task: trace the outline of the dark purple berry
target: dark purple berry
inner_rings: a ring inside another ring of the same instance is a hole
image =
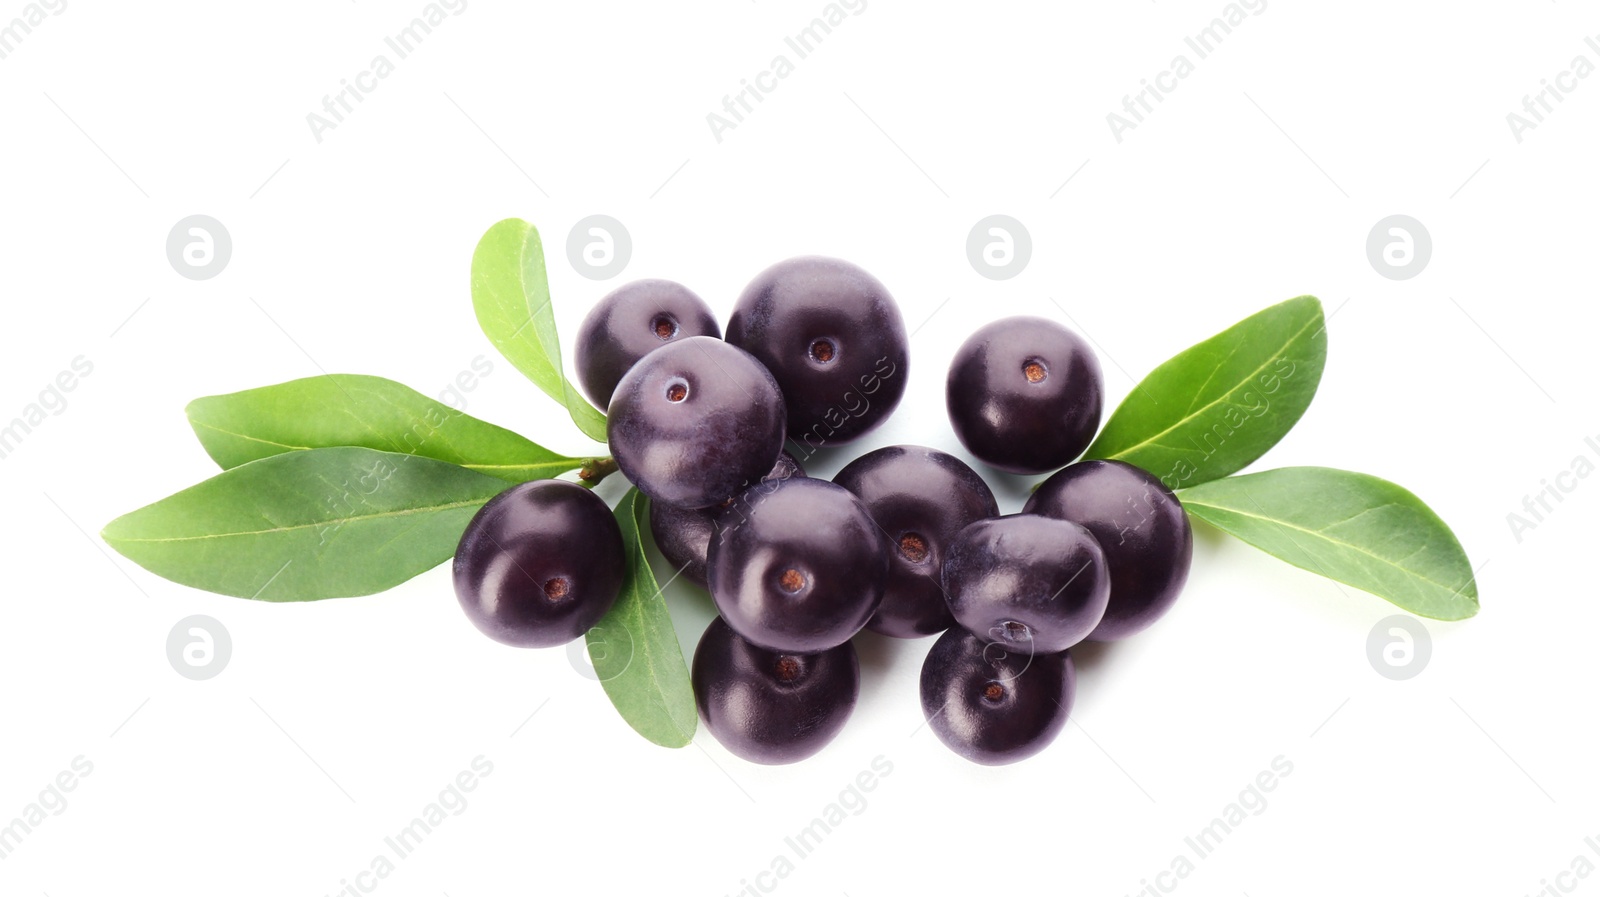
[[[454,589],[466,615],[481,631],[500,642],[520,647],[544,647],[565,644],[591,628],[610,608],[618,596],[625,573],[624,545],[619,525],[603,500],[587,489],[566,481],[543,480],[516,485],[489,500],[472,519],[461,538],[453,563]]]
[[[719,611],[732,629],[753,643],[777,652],[816,653],[844,643],[860,630],[880,605],[889,564],[889,542],[853,493],[824,480],[794,477],[770,487],[747,504],[739,502],[720,513],[708,555],[709,590]]]
[[[625,284],[605,296],[591,309],[578,330],[575,357],[578,379],[585,393],[602,408],[608,405],[617,384],[625,373],[642,357],[672,340],[694,336],[721,337],[721,331],[716,318],[703,300],[684,286],[670,280],[648,279]]]
[[[761,272],[743,291],[728,322],[727,340],[754,354],[776,377],[787,403],[789,437],[805,446],[837,445],[855,439],[878,425],[894,410],[904,392],[908,371],[907,335],[898,307],[880,282],[859,267],[837,259],[809,256],[782,261]]]
[[[924,662],[919,680],[922,709],[931,729],[946,746],[967,759],[983,765],[1003,765],[1035,755],[1053,741],[1068,720],[1075,693],[1075,668],[1068,652],[1042,655],[1019,653],[955,627],[936,640]]]
[[[856,494],[891,542],[891,563],[882,603],[866,627],[882,634],[906,639],[942,632],[954,623],[941,584],[941,569],[948,543],[969,523],[999,514],[995,498],[981,477],[963,462],[944,452],[917,446],[894,446],[873,451],[853,461],[835,476],[834,482]]]
[[[749,354],[721,340],[700,336],[675,340],[644,357],[621,379],[609,405],[607,438],[620,471],[653,501],[684,507],[706,507],[725,500],[770,470],[783,447],[785,424],[784,404],[777,385],[765,368]]]
[[[1089,635],[1105,614],[1111,585],[1104,555],[1093,534],[1078,524],[1037,515],[1013,515],[976,522],[962,530],[948,547],[943,570],[943,585],[954,617],[963,627],[988,641],[1006,644],[1018,653],[1052,654],[1068,649]]]
[[[995,467],[1015,473],[1041,473],[1070,463],[1089,445],[1100,422],[1103,399],[1101,368],[1089,345],[1075,333],[1047,318],[1011,317],[981,327],[960,347],[951,364],[947,382],[947,411],[957,437],[974,456]]]
[[[768,474],[755,486],[748,486],[732,498],[707,508],[683,508],[652,502],[650,506],[650,525],[657,546],[668,562],[687,580],[703,587],[707,585],[707,555],[717,515],[720,511],[737,503],[751,503],[763,494],[762,489],[792,477],[805,477],[805,471],[791,455],[783,451]]]
[[[1187,515],[1176,496],[1158,478],[1126,462],[1096,460],[1072,464],[1046,479],[1024,507],[1023,512],[1072,521],[1089,529],[1103,549],[1110,577],[1110,597],[1105,615],[1088,638],[1099,641],[1119,640],[1149,627],[1173,605],[1186,582],[1192,554],[1192,531]]]
[[[848,642],[816,654],[784,654],[761,649],[739,636],[722,618],[713,621],[701,638],[693,658],[692,683],[700,715],[716,739],[731,752],[750,762],[775,765],[795,762],[816,754],[839,733],[853,710],[859,691],[859,669],[855,648]]]

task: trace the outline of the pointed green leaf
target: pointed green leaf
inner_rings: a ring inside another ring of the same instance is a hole
[[[287,452],[246,463],[111,522],[101,535],[112,548],[150,571],[175,582],[231,596],[281,602],[365,595],[386,590],[450,558],[468,522],[482,504],[509,486],[504,480],[428,458],[357,447],[336,447]]]
[[[1315,297],[1303,296],[1268,308],[1164,362],[1142,381],[1119,406],[1083,457],[1126,461],[1153,473],[1172,489],[1194,486],[1227,476],[1252,463],[1285,436],[1307,409],[1319,385],[1326,357],[1326,338],[1322,305]]]
[[[1294,565],[1374,594],[1416,614],[1445,621],[1473,617],[1479,606],[1473,570],[1461,546],[1448,526],[1416,496],[1394,483],[1360,473],[1316,467],[1294,467],[1223,479],[1177,492],[1188,513]]]
[[[515,482],[554,477],[582,466],[585,461],[556,454],[511,431],[470,416],[394,381],[372,376],[339,374],[311,377],[275,385],[193,400],[186,410],[190,423],[209,455],[225,469],[284,452],[336,446],[362,446],[383,451],[424,456]]]
[[[595,671],[617,710],[633,729],[655,744],[674,748],[689,745],[697,726],[697,711],[689,672],[663,596],[646,557],[641,529],[649,504],[637,489],[630,489],[614,511],[624,536],[629,568],[623,590],[614,607],[586,634],[587,646]]]
[[[606,442],[605,416],[588,403],[563,374],[561,352],[552,309],[541,241],[537,229],[521,219],[506,219],[492,226],[479,241],[472,261],[472,298],[479,325],[497,349],[544,392],[564,405],[581,431],[598,442]]]

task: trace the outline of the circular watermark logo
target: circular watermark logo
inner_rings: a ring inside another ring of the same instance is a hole
[[[207,680],[221,673],[230,660],[232,647],[230,634],[220,621],[206,615],[194,615],[178,621],[169,633],[166,644],[168,660],[179,675],[192,680]]]
[[[169,262],[176,272],[191,280],[207,280],[220,274],[226,267],[231,257],[231,237],[225,226],[217,219],[204,215],[192,215],[177,222],[169,233],[166,244]]]
[[[1369,233],[1366,244],[1369,262],[1377,273],[1392,280],[1406,280],[1421,274],[1430,261],[1432,248],[1431,237],[1425,226],[1415,218],[1404,215],[1392,215],[1377,222]]]
[[[1367,639],[1367,653],[1370,664],[1379,675],[1395,681],[1407,680],[1418,676],[1428,664],[1431,657],[1431,636],[1425,626],[1415,617],[1401,614],[1387,617],[1381,620],[1372,628]]]
[[[998,675],[995,681],[1008,682],[1017,679],[1029,669],[1035,656],[1030,638],[1025,641],[1019,642],[1005,637],[1000,627],[992,627],[989,633],[989,640],[985,642],[981,655],[984,661],[997,671]],[[1011,658],[1021,658],[1019,667]]]
[[[622,627],[599,624],[590,629],[584,638],[575,639],[568,644],[566,651],[569,662],[580,675],[596,681],[607,681],[615,678],[625,672],[631,664],[633,653],[633,644],[630,634]]]
[[[631,237],[625,226],[615,218],[605,215],[591,215],[577,222],[570,232],[567,241],[567,252],[571,265],[580,275],[593,280],[607,280],[621,273],[626,267],[631,257]]]
[[[1025,226],[1017,219],[1004,215],[992,215],[977,222],[970,231],[967,240],[967,252],[970,264],[978,274],[993,280],[1007,280],[1019,274],[1027,265],[1031,257],[1031,236]]]

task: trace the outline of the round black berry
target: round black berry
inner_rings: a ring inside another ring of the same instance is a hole
[[[941,569],[948,543],[969,523],[999,514],[995,498],[981,477],[959,459],[934,449],[915,446],[894,446],[873,451],[853,461],[836,475],[833,482],[855,493],[891,542],[891,563],[882,603],[866,627],[893,637],[913,638],[941,632],[954,624],[941,584]]]
[[[701,638],[693,658],[692,681],[698,709],[710,732],[731,752],[751,762],[766,764],[792,763],[816,754],[839,733],[853,710],[859,691],[859,668],[855,650],[849,641],[817,654],[786,654],[762,649],[741,638],[721,617],[713,621]]]
[[[855,439],[881,423],[897,407],[905,388],[908,371],[907,335],[899,309],[882,284],[861,268],[841,260],[811,256],[781,261],[762,272],[743,291],[728,322],[727,340],[754,354],[775,376],[787,401],[789,437],[806,446],[837,445]]]
[[[472,519],[461,538],[453,563],[454,588],[465,614],[481,631],[500,642],[520,647],[543,647],[563,644],[585,633],[609,610],[619,594],[625,571],[624,545],[619,525],[605,502],[588,489],[566,481],[542,480],[514,486],[489,500]]]
[[[1024,506],[1024,513],[1040,514],[1080,524],[1092,533],[1103,549],[1110,577],[1110,599],[1104,616],[1088,638],[1099,641],[1119,640],[1144,629],[1161,617],[1176,601],[1186,581],[1192,554],[1192,531],[1187,515],[1176,496],[1160,480],[1136,466],[1118,461],[1084,461],[1068,466],[1046,480]]]
[[[699,336],[673,341],[644,357],[621,379],[608,407],[607,438],[620,471],[653,501],[685,507],[706,507],[725,500],[770,470],[783,447],[785,423],[784,404],[775,380],[757,360],[737,347],[710,337]]]
[[[947,411],[957,437],[974,456],[998,468],[1015,473],[1041,473],[1071,462],[1090,444],[1101,418],[1103,395],[1101,368],[1089,345],[1075,333],[1047,318],[1011,317],[981,327],[960,347],[951,364],[947,382]]]
[[[1001,765],[1022,760],[1039,752],[1059,734],[1069,716],[1075,693],[1075,670],[1069,652],[1039,655],[1018,652],[954,627],[937,640],[924,661],[920,681],[921,706],[931,729],[946,746],[967,759],[984,765]]]
[[[816,653],[844,643],[861,629],[880,605],[889,564],[889,542],[853,493],[824,480],[793,478],[778,483],[748,504],[736,503],[719,514],[708,555],[709,590],[720,614],[737,633],[759,646],[783,652]]]
[[[1051,654],[1065,650],[1088,636],[1105,614],[1111,582],[1102,549],[1092,534],[1081,525],[1038,515],[1014,515],[975,522],[961,531],[948,547],[943,572],[943,584],[954,618],[967,630],[989,641],[1007,645],[1019,653]]]
[[[805,470],[788,452],[782,452],[769,473],[757,484],[745,488],[735,496],[709,508],[681,508],[654,502],[650,506],[650,525],[657,546],[667,561],[687,580],[703,587],[707,585],[707,555],[717,513],[737,503],[752,503],[764,495],[764,490],[776,483],[794,477],[805,477]]]
[[[647,279],[625,284],[602,298],[590,311],[580,326],[575,347],[575,360],[579,382],[589,398],[602,408],[607,406],[619,380],[640,358],[670,341],[691,336],[721,337],[721,330],[711,310],[699,296],[680,284],[669,280]]]

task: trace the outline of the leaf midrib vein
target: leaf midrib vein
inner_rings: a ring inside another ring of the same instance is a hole
[[[310,450],[312,446],[302,446],[279,442],[228,430],[202,420],[192,419],[192,423],[210,430],[237,438],[292,450]]]
[[[397,452],[418,457],[425,457],[450,463],[471,470],[540,470],[548,468],[557,468],[560,472],[578,467],[577,459],[562,457],[555,460],[520,463],[492,464],[459,462],[431,456],[405,452]],[[279,442],[228,430],[200,420],[193,420],[195,424],[210,430],[237,438],[294,451],[310,451],[330,446],[305,446]],[[571,462],[573,466],[561,466]],[[375,449],[383,451],[391,451],[388,449]]]
[[[161,538],[109,537],[107,541],[123,543],[157,543],[190,542],[224,538],[233,538],[271,534],[379,519],[397,518],[417,514],[451,510],[481,504],[488,499],[469,499],[448,503],[340,518],[333,518],[307,523],[256,530]]]
[[[659,698],[655,703],[662,708],[669,724],[680,736],[685,734],[675,712],[657,666],[650,639],[644,638],[640,646],[649,687]],[[650,570],[648,559],[643,547],[642,538],[637,525],[637,494],[629,500],[628,511],[634,522],[630,560],[636,561],[642,570]],[[645,598],[632,602],[631,614],[641,633],[654,628],[646,618]],[[661,596],[662,589],[657,585],[652,598]],[[637,589],[635,595],[642,595],[645,590]],[[650,576],[652,583],[655,578],[652,570]]]
[[[1107,457],[1112,460],[1120,459],[1150,444],[1195,419],[1223,401],[1240,387],[1237,386],[1226,391],[1201,408],[1187,412],[1167,428]],[[1295,343],[1316,320],[1322,317],[1319,313],[1299,329],[1278,348],[1269,355],[1268,359],[1251,372],[1242,383],[1254,378],[1282,353]]]
[[[1459,594],[1460,590],[1437,580],[1433,579],[1349,542],[1329,536],[1325,531],[1310,529],[1288,521],[1257,514],[1231,507],[1212,504],[1203,501],[1183,500],[1185,507],[1202,507],[1233,514],[1273,524],[1298,531],[1372,559],[1385,566],[1394,568],[1407,575],[1427,583]]]

